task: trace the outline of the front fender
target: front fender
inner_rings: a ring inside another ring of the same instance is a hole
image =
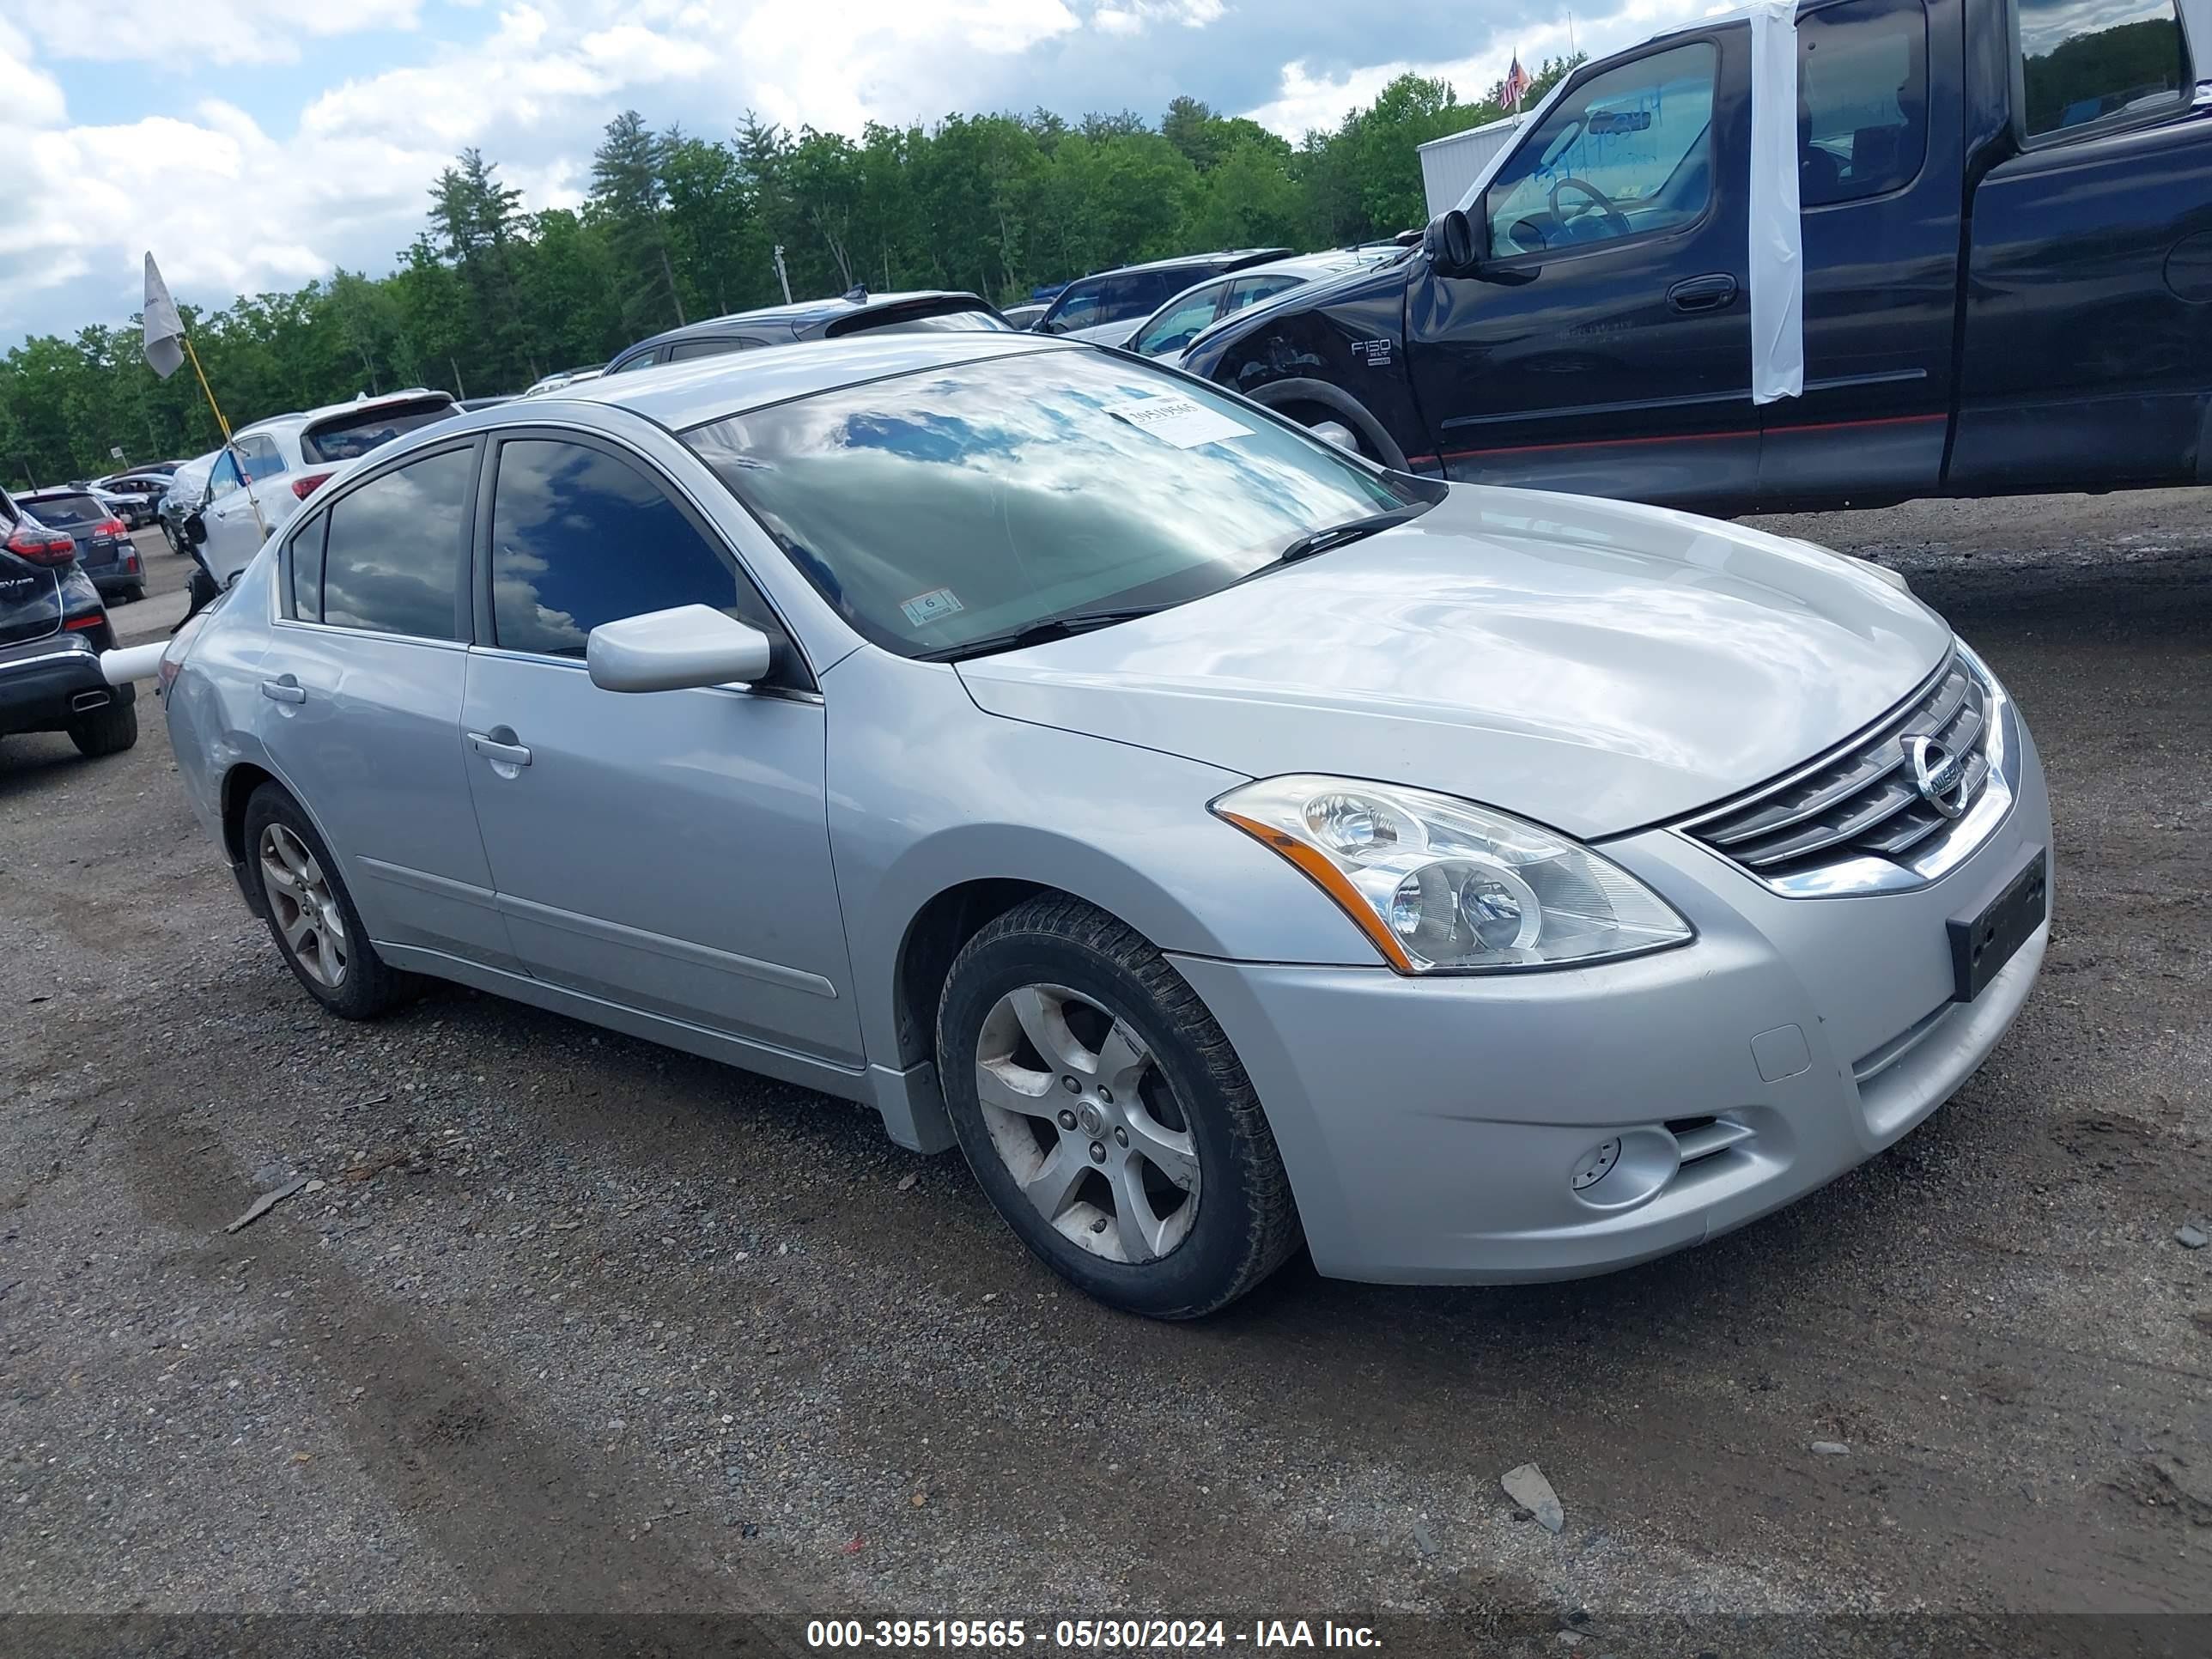
[[[1246,775],[1126,744],[983,713],[951,670],[864,649],[826,673],[823,686],[830,712],[828,766],[829,827],[866,1055],[877,1066],[903,1066],[897,992],[900,957],[914,920],[939,895],[974,881],[1019,881],[1068,892],[1115,915],[1164,951],[1235,960],[1345,963],[1371,957],[1371,947],[1327,897],[1285,861],[1209,813],[1207,802],[1247,779]],[[866,720],[839,718],[848,707],[874,710]]]

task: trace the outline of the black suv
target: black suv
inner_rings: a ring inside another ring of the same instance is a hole
[[[37,732],[66,732],[82,755],[100,756],[131,749],[137,738],[134,688],[107,684],[98,656],[115,644],[110,622],[98,592],[78,563],[76,541],[66,532],[47,527],[0,490],[0,736]]]
[[[625,349],[609,362],[604,372],[610,375],[664,363],[809,340],[842,337],[862,332],[928,329],[1014,331],[1012,325],[994,307],[973,294],[951,291],[922,291],[873,295],[857,289],[846,295],[720,316],[661,333]]]
[[[1030,325],[1034,332],[1060,335],[1084,332],[1113,324],[1141,322],[1170,298],[1192,286],[1248,266],[1291,257],[1294,250],[1285,248],[1251,248],[1188,256],[1118,268],[1079,278],[1064,287],[1044,313]]]

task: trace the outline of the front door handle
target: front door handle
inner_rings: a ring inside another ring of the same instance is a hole
[[[1680,313],[1691,314],[1722,310],[1734,302],[1739,289],[1735,277],[1727,273],[1716,273],[1687,279],[1675,284],[1667,292],[1670,307]]]
[[[515,733],[502,726],[490,733],[469,732],[467,740],[475,751],[498,764],[518,768],[531,765],[532,756],[529,748],[514,740]]]
[[[264,679],[261,683],[261,690],[264,696],[272,701],[292,704],[303,704],[307,700],[307,692],[298,683],[295,675],[289,673],[274,679]]]

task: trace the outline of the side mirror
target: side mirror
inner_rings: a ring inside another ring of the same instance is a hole
[[[1334,446],[1354,454],[1361,453],[1359,441],[1356,434],[1342,422],[1335,420],[1324,420],[1313,423],[1310,428],[1316,436]]]
[[[184,529],[188,540],[196,546],[204,544],[208,538],[207,528],[204,519],[198,511],[195,510],[184,520]]]
[[[1455,207],[1433,219],[1424,235],[1423,246],[1429,258],[1443,274],[1454,276],[1472,274],[1480,262],[1474,228],[1468,213]]]
[[[646,692],[758,682],[771,672],[772,644],[763,632],[703,605],[689,605],[601,624],[591,631],[586,641],[586,662],[592,683],[602,689],[619,692]]]

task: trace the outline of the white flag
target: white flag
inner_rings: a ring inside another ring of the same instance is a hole
[[[183,322],[150,252],[145,256],[145,290],[143,311],[143,355],[157,375],[165,380],[179,368],[184,361]]]

